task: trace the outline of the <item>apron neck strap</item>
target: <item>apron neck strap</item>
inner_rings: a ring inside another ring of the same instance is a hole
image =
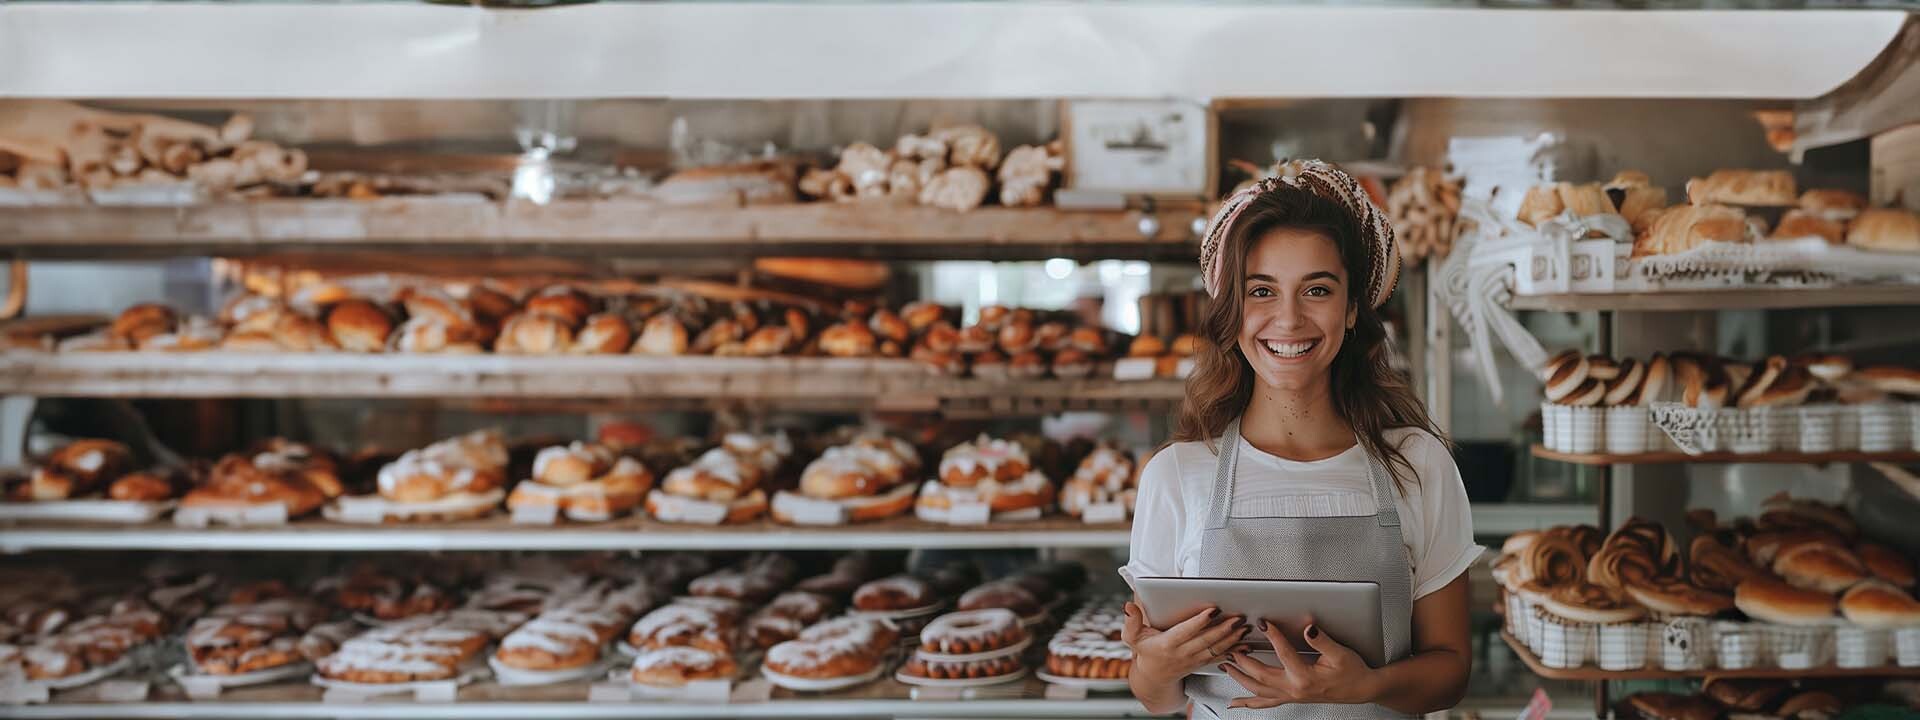
[[[1209,505],[1206,529],[1220,529],[1226,526],[1236,485],[1238,449],[1241,442],[1240,421],[1237,417],[1229,423],[1219,442],[1213,491]],[[1376,506],[1376,517],[1381,527],[1399,527],[1401,523],[1395,501],[1395,492],[1391,485],[1391,475],[1380,459],[1369,454],[1367,463],[1369,483]]]

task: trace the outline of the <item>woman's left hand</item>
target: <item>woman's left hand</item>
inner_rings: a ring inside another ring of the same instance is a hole
[[[1371,702],[1374,672],[1357,653],[1332,639],[1313,624],[1308,625],[1305,632],[1306,643],[1321,654],[1317,662],[1309,663],[1279,631],[1278,626],[1262,621],[1259,628],[1272,643],[1282,667],[1273,667],[1242,652],[1231,653],[1231,661],[1219,667],[1255,695],[1232,700],[1229,708],[1265,709],[1293,703],[1357,704]]]

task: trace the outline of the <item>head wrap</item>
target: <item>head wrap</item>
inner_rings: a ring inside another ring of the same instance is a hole
[[[1279,175],[1262,179],[1228,197],[1211,221],[1201,243],[1200,260],[1205,288],[1210,297],[1218,297],[1226,279],[1220,277],[1224,237],[1242,210],[1254,199],[1285,186],[1305,191],[1343,206],[1353,219],[1367,253],[1364,295],[1372,307],[1377,308],[1384,304],[1396,285],[1400,267],[1396,244],[1387,217],[1355,179],[1332,165],[1318,160],[1293,160],[1279,165]]]

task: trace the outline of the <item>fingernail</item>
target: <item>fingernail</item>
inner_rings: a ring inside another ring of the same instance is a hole
[[[1219,607],[1218,609],[1217,607],[1209,610],[1208,616],[1210,620],[1218,617],[1220,613]]]
[[[1313,625],[1309,625],[1306,630],[1306,637],[1311,638],[1318,638],[1318,633],[1317,626]]]
[[[1261,632],[1269,632],[1269,627],[1267,622],[1263,620],[1259,621],[1259,628]]]

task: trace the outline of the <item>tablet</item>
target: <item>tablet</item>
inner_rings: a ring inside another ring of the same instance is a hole
[[[1309,619],[1338,642],[1354,650],[1371,668],[1384,665],[1385,655],[1378,582],[1353,582],[1163,577],[1139,577],[1130,579],[1149,625],[1164,630],[1208,606],[1218,606],[1224,615],[1246,617],[1250,628],[1241,648],[1263,662],[1278,665],[1270,643],[1256,628],[1260,619],[1279,625],[1284,636],[1302,653],[1315,654],[1301,635]]]

